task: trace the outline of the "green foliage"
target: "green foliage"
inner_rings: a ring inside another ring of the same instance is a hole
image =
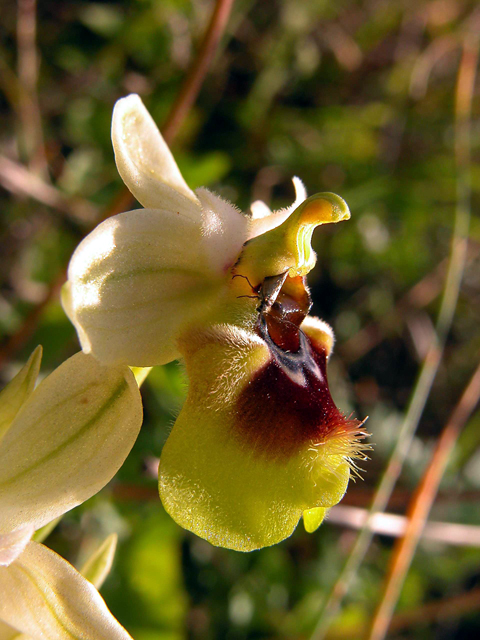
[[[369,428],[377,445],[360,482],[350,489],[343,504],[367,505],[395,438],[400,414],[404,411],[420,365],[425,338],[436,315],[442,282],[427,281],[424,300],[399,307],[398,302],[417,282],[430,275],[448,255],[456,198],[453,125],[453,98],[461,37],[476,3],[472,1],[371,2],[350,0],[340,2],[284,0],[259,2],[237,0],[228,37],[173,147],[185,179],[193,188],[204,184],[245,208],[256,198],[280,208],[293,200],[292,175],[299,175],[310,193],[335,190],[349,203],[353,220],[333,229],[323,228],[313,236],[319,262],[310,279],[315,312],[333,325],[339,339],[330,372],[333,397],[344,397],[359,418],[370,413]],[[217,549],[178,528],[165,514],[157,496],[153,468],[186,393],[181,367],[174,363],[153,371],[142,389],[146,420],[131,455],[110,487],[61,521],[46,543],[73,561],[113,531],[120,535],[115,564],[102,592],[114,614],[136,640],[301,638],[313,631],[320,602],[337,576],[353,537],[349,530],[327,522],[310,537],[300,527],[286,543],[248,555]],[[38,2],[39,98],[51,182],[71,201],[88,200],[102,212],[121,188],[110,143],[110,113],[117,97],[138,91],[160,126],[166,118],[197,47],[211,4],[193,0],[112,0],[107,3],[60,3]],[[74,247],[90,228],[87,221],[4,189],[0,193],[0,338],[3,345],[26,324],[33,329],[5,373],[7,380],[39,342],[44,345],[44,374],[80,348],[55,294],[36,323],[28,319],[61,274]],[[473,213],[467,270],[446,354],[390,509],[401,513],[428,460],[431,449],[478,361],[480,297],[478,270],[480,175],[480,139],[476,127],[472,139]],[[425,603],[451,597],[479,587],[479,549],[423,540],[401,595],[399,611],[417,612]],[[478,412],[459,440],[431,519],[480,525]],[[0,154],[36,169],[22,136],[24,128],[13,71],[17,60],[15,2],[3,6],[0,48]],[[379,537],[375,541],[338,620],[332,638],[355,638],[376,607],[391,548],[391,538]],[[479,636],[479,612],[471,611],[440,621],[413,622],[392,638],[467,640]],[[347,340],[374,321],[377,340],[357,357]],[[428,69],[436,47],[445,51]],[[476,94],[473,107],[478,119],[479,98]]]

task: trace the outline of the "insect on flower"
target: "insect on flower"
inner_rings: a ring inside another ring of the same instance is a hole
[[[159,131],[137,95],[118,101],[113,114],[112,135],[118,171],[134,195],[147,208],[122,214],[104,221],[80,244],[72,258],[63,295],[63,305],[77,330],[83,349],[105,365],[155,366],[182,357],[189,381],[188,396],[162,452],[159,471],[159,493],[166,510],[181,525],[216,545],[246,551],[273,544],[291,535],[303,513],[308,531],[319,525],[328,508],[340,501],[347,487],[353,458],[362,456],[363,422],[345,417],[335,406],[327,384],[326,365],[334,343],[333,331],[324,321],[307,316],[312,305],[305,277],[317,262],[311,243],[313,229],[351,217],[346,203],[337,195],[325,192],[307,198],[303,184],[295,177],[296,199],[290,208],[272,213],[264,203],[255,202],[249,215],[205,189],[190,191]]]

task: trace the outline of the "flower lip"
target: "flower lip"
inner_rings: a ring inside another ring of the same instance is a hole
[[[347,419],[337,408],[330,394],[326,372],[328,353],[328,344],[312,339],[300,328],[312,304],[304,277],[291,277],[282,275],[269,279],[259,287],[261,302],[258,308],[256,331],[268,347],[271,358],[256,374],[237,399],[235,415],[237,432],[249,442],[251,448],[257,453],[287,460],[305,446],[316,447],[342,431],[347,454],[353,455],[358,442],[360,421]]]
[[[339,438],[339,448],[342,455],[349,457],[357,455],[359,448],[358,439],[364,436],[359,420],[346,418],[337,408],[330,394],[326,373],[327,351],[322,345],[315,344],[304,332],[300,332],[300,345],[298,351],[294,353],[279,348],[269,337],[266,321],[262,318],[259,325],[271,353],[272,358],[255,376],[239,395],[235,409],[235,428],[240,442],[258,456],[287,461],[305,447],[314,450],[333,438]]]

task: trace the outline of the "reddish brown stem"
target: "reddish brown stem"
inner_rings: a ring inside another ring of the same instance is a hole
[[[393,612],[396,603],[407,572],[410,565],[436,495],[451,452],[455,444],[461,429],[469,418],[477,403],[480,396],[480,364],[477,369],[439,439],[427,469],[410,503],[407,513],[407,526],[404,534],[395,544],[382,596],[373,619],[369,639],[378,640],[384,637],[388,629]]]
[[[480,396],[480,364],[440,437],[429,464],[407,510],[408,523],[405,534],[395,545],[388,570],[383,591],[372,621],[368,636],[369,640],[382,640],[386,635],[400,592],[437,492],[450,455],[459,433],[474,409]],[[477,28],[465,39],[462,58],[459,69],[456,94],[455,151],[457,170],[458,208],[468,219],[470,195],[470,143],[470,119],[480,41]]]
[[[197,97],[226,26],[233,4],[233,0],[217,0],[209,23],[198,52],[187,75],[180,91],[172,107],[162,130],[165,140],[170,144],[178,133],[180,127]],[[59,290],[59,286],[66,276],[62,273],[50,286],[43,300],[31,311],[20,328],[6,341],[0,351],[0,367],[19,349],[26,343],[35,330],[44,310],[48,304],[57,294]],[[101,220],[126,210],[132,205],[133,197],[125,187],[117,194],[101,216]],[[30,2],[33,0],[24,0]]]
[[[195,101],[197,97],[210,65],[219,44],[229,18],[233,4],[233,0],[217,0],[207,29],[197,55],[193,61],[182,87],[162,129],[163,136],[168,144],[172,142],[185,118]]]

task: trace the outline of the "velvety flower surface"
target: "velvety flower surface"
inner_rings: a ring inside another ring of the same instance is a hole
[[[162,453],[158,486],[164,506],[178,523],[216,545],[246,551],[273,544],[290,535],[303,514],[309,531],[319,526],[328,508],[337,503],[346,490],[354,457],[358,457],[364,432],[359,421],[347,419],[334,404],[327,384],[326,365],[334,343],[332,330],[325,322],[308,316],[311,302],[305,277],[317,261],[310,242],[315,227],[351,217],[346,203],[331,192],[308,197],[300,180],[294,179],[297,197],[290,208],[272,213],[264,203],[254,202],[249,216],[204,188],[193,193],[185,183],[168,148],[138,96],[133,95],[118,101],[113,114],[112,135],[118,169],[128,187],[145,209],[123,213],[104,222],[82,242],[72,257],[63,296],[64,307],[77,329],[83,350],[105,364],[147,367],[183,357],[189,380],[188,397]]]

